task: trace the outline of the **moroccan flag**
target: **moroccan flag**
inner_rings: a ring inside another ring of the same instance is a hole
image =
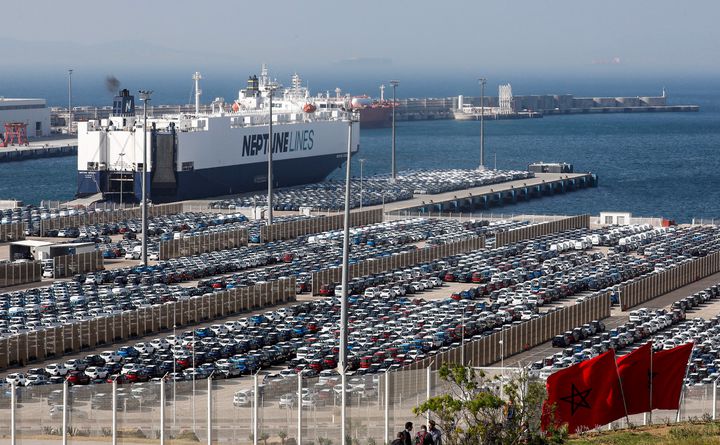
[[[607,424],[626,415],[621,393],[621,389],[616,369],[616,361],[614,349],[588,360],[552,374],[547,381],[547,389],[548,397],[543,406],[542,428],[546,429],[551,424],[559,425],[567,424],[569,433],[575,433],[580,427],[591,428]]]
[[[653,359],[653,394],[652,401],[654,409],[660,409],[677,410],[679,407],[679,400],[683,385],[689,359],[691,355],[694,343],[686,343],[686,344],[667,350],[661,351],[654,354]]]
[[[628,414],[636,414],[650,411],[650,383],[651,373],[655,373],[655,362],[651,366],[652,353],[652,343],[649,342],[630,353],[617,359],[617,366],[622,386]]]

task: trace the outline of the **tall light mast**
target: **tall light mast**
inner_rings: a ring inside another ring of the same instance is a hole
[[[200,90],[199,82],[202,78],[201,74],[199,72],[195,72],[192,77],[195,83],[195,114],[197,115],[199,114],[200,106],[200,99],[202,92],[201,88]]]

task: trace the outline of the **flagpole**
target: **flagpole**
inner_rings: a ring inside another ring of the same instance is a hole
[[[691,361],[692,357],[692,349],[686,366],[686,370],[684,378],[682,384],[680,396],[679,395],[678,407],[676,415],[676,423],[679,423],[680,419],[680,413],[682,405],[682,401],[684,400],[684,395],[686,386],[686,382],[689,370],[689,365]],[[694,343],[693,346],[694,349]]]
[[[624,407],[626,420],[628,425],[630,424],[629,418],[626,401],[624,391],[617,364],[617,359],[615,355],[614,360],[616,374],[619,384]]]

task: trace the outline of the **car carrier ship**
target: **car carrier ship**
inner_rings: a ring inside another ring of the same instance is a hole
[[[123,202],[139,201],[141,197],[144,130],[147,137],[147,181],[148,197],[154,202],[167,202],[243,193],[267,188],[267,154],[269,133],[270,97],[272,89],[273,186],[284,187],[323,181],[333,170],[340,167],[346,160],[349,124],[353,126],[351,149],[352,155],[359,150],[359,122],[350,122],[350,113],[343,108],[319,109],[297,74],[293,76],[291,88],[283,89],[270,80],[267,69],[264,65],[260,77],[251,76],[233,104],[226,104],[222,98],[214,99],[210,113],[200,113],[199,73],[192,76],[196,83],[196,112],[192,114],[156,115],[147,118],[147,128],[143,128],[144,121],[141,107],[135,107],[135,97],[124,89],[114,98],[112,114],[109,118],[78,123],[78,167],[77,196],[84,197],[100,194],[104,200]]]

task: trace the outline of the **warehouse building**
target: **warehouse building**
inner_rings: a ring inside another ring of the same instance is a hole
[[[28,139],[50,135],[50,112],[45,99],[4,98],[0,96],[0,133],[5,133],[5,124],[16,123],[26,124]]]

